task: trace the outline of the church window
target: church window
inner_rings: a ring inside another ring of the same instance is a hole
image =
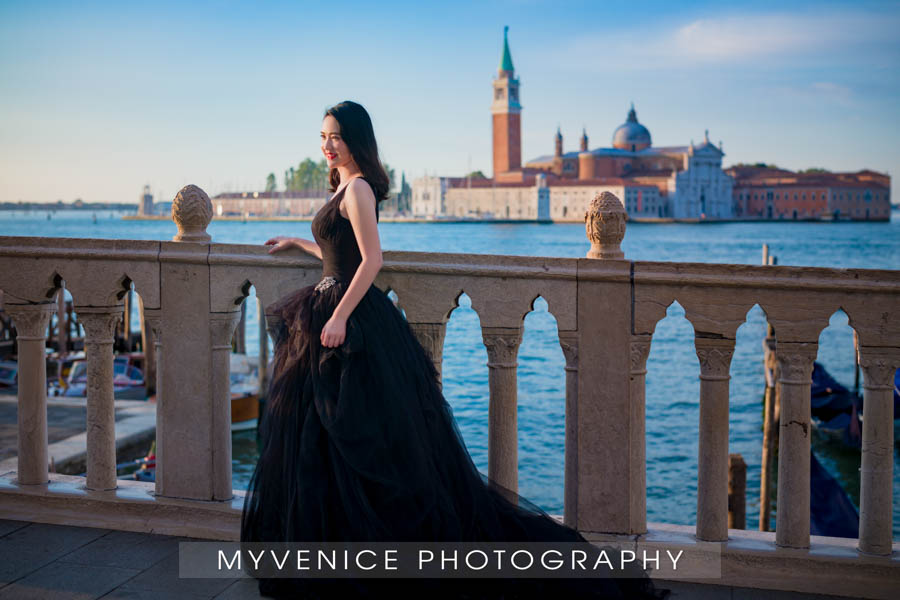
[[[517,92],[516,88],[510,88],[510,98],[513,102],[517,100]]]
[[[503,89],[501,88],[496,88],[495,91],[495,99],[502,99],[503,97]]]

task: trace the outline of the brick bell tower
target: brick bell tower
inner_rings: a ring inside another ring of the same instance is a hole
[[[519,81],[514,75],[514,69],[508,44],[507,35],[509,27],[505,25],[503,51],[497,77],[493,82],[493,102],[491,107],[493,126],[493,174],[495,178],[501,173],[521,169],[521,106],[519,102]]]

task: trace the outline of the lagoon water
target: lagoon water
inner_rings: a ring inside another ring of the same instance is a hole
[[[629,224],[623,246],[627,259],[760,265],[762,243],[768,243],[779,264],[844,268],[900,269],[900,213],[894,212],[890,223],[817,223]],[[674,303],[655,331],[647,366],[647,507],[648,521],[693,524],[696,516],[697,437],[699,408],[699,364],[693,346],[693,331],[680,306]],[[556,322],[541,297],[527,316],[518,360],[519,492],[553,514],[562,514],[563,503],[565,361],[556,336]],[[564,257],[584,257],[589,248],[583,224],[419,224],[381,223],[379,229],[383,249]],[[443,363],[444,390],[477,467],[487,473],[488,368],[477,316],[465,294],[448,322]],[[747,528],[758,527],[762,420],[764,315],[758,306],[748,311],[747,320],[739,329],[731,370],[729,452],[741,454],[747,464]],[[122,221],[117,213],[100,211],[94,224],[91,212],[57,211],[49,221],[46,212],[0,212],[0,235],[170,240],[177,230],[170,221]],[[846,315],[838,310],[820,336],[818,359],[832,375],[849,388],[854,384],[853,335]],[[213,222],[208,229],[214,242],[252,244],[280,234],[312,239],[308,222],[222,222]],[[845,449],[814,435],[813,448],[825,467],[841,481],[856,506],[859,502],[859,452]],[[245,490],[257,453],[255,435],[246,433],[234,435],[234,487]],[[894,476],[894,539],[900,538],[900,484]],[[257,353],[258,331],[247,325],[247,351]],[[256,298],[249,298],[247,323],[256,324]],[[900,459],[895,445],[895,465]]]

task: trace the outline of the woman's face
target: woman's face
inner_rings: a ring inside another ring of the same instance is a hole
[[[321,148],[327,162],[327,166],[331,169],[349,165],[353,160],[349,148],[341,136],[340,131],[340,126],[337,120],[331,115],[326,115],[323,121],[321,136]]]

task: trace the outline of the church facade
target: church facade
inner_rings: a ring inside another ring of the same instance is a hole
[[[505,27],[503,49],[497,76],[492,82],[493,96],[491,105],[493,178],[424,177],[413,181],[411,209],[414,215],[424,217],[487,218],[537,220],[582,220],[591,199],[604,191],[610,191],[621,199],[631,218],[700,220],[707,219],[728,219],[733,217],[733,179],[722,170],[723,146],[710,143],[707,135],[700,145],[653,147],[649,130],[639,122],[633,105],[624,123],[613,132],[612,147],[589,149],[587,132],[583,132],[578,151],[564,152],[562,133],[556,132],[553,154],[538,157],[522,164],[520,83],[515,74]]]

